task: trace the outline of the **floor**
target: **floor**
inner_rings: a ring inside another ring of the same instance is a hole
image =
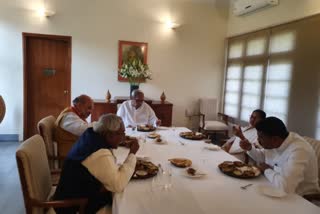
[[[17,214],[21,214],[25,213],[24,205],[23,200],[23,196],[21,190],[20,182],[17,169],[15,156],[15,152],[20,143],[16,142],[0,142],[0,201],[0,213]]]

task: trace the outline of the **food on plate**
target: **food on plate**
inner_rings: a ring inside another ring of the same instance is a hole
[[[234,177],[243,178],[253,178],[258,176],[262,173],[261,172],[257,167],[249,165],[239,161],[233,161],[235,162],[229,161],[225,161],[218,166],[221,171],[226,174]]]
[[[188,167],[192,165],[192,161],[188,159],[184,158],[173,158],[168,160],[175,166],[183,168]]]
[[[156,137],[156,142],[162,142],[162,140],[159,136],[157,139]]]
[[[190,175],[194,176],[196,174],[196,170],[195,169],[190,167],[190,168],[187,169],[187,173]]]
[[[146,136],[149,138],[156,139],[154,138],[159,138],[160,136],[160,135],[154,132],[150,133]]]
[[[146,132],[153,131],[156,129],[153,125],[145,124],[147,125],[138,125],[137,128],[138,131],[142,131]]]
[[[237,167],[242,167],[246,165],[242,162],[240,161],[234,161],[233,164]]]
[[[186,139],[195,140],[201,140],[205,138],[205,135],[201,133],[197,132],[182,132],[178,135],[181,137]]]
[[[139,160],[137,160],[137,161],[134,174],[133,173],[133,178],[139,179],[148,178],[153,176],[157,174],[159,170],[159,169],[156,165],[149,161]]]

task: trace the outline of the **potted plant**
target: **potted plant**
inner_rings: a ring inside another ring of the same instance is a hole
[[[139,88],[139,84],[147,79],[151,80],[151,72],[148,65],[143,63],[140,59],[134,58],[136,59],[128,60],[127,62],[123,63],[120,69],[119,68],[119,73],[121,77],[128,79],[128,80],[130,84],[130,96],[132,91]]]

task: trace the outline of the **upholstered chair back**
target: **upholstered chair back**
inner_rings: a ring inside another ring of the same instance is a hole
[[[218,107],[218,103],[217,99],[213,98],[200,98],[199,102],[200,106],[200,113],[204,114],[207,121],[217,120]]]
[[[55,148],[55,143],[53,139],[54,129],[54,124],[56,120],[57,119],[53,116],[51,115],[42,119],[38,122],[38,126],[37,126],[39,134],[41,135],[43,139],[46,146],[46,149],[47,155],[52,157],[56,155]],[[54,168],[53,165],[54,164],[53,161],[51,161],[49,162],[50,168]]]
[[[52,185],[51,176],[48,161],[45,145],[41,136],[39,135],[35,135],[22,143],[19,147],[16,152],[16,156],[20,179],[23,192],[24,200],[27,213],[37,214],[44,213],[43,209],[39,208],[31,207],[29,201],[35,199],[41,201],[46,201],[50,194]]]
[[[312,146],[315,151],[316,155],[318,159],[318,167],[319,171],[318,169],[319,177],[319,186],[320,184],[320,141],[309,137],[304,136],[303,138],[308,142],[309,142],[311,146]]]

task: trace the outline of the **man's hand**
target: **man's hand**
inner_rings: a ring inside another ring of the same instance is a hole
[[[246,139],[245,138],[243,134],[240,126],[233,126],[233,130],[234,134],[242,140]]]
[[[252,148],[252,144],[246,139],[240,141],[240,146],[243,150],[248,151],[250,151]]]
[[[136,139],[132,139],[132,141],[131,141],[129,149],[130,149],[129,153],[131,153],[136,154],[136,153],[139,149],[139,144],[137,139],[135,138]]]
[[[224,151],[229,152],[231,147],[232,147],[233,143],[234,142],[229,142],[231,143],[226,143],[221,147]]]
[[[156,125],[159,126],[161,125],[161,120],[159,118],[156,122]]]
[[[262,163],[258,165],[258,167],[261,171],[263,174],[266,169],[271,169],[273,168],[269,165],[265,163]]]

